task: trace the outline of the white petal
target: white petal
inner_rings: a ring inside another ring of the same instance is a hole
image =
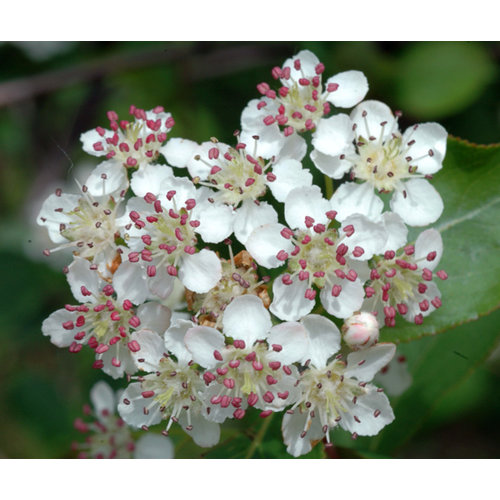
[[[219,424],[225,422],[225,420],[233,418],[235,408],[231,405],[224,407],[220,405],[213,405],[210,400],[215,396],[219,396],[221,390],[222,384],[215,382],[208,386],[201,397],[204,405],[202,412],[203,415],[208,421]],[[245,410],[248,406],[246,398],[243,398],[240,407]],[[208,408],[210,412],[206,412]]]
[[[431,303],[436,297],[441,298],[441,293],[436,284],[432,281],[430,282],[426,282],[427,287],[426,291],[422,294],[419,293],[414,300],[407,302],[408,310],[407,314],[403,315],[406,321],[413,322],[416,315],[420,314],[425,317],[431,314],[437,308]],[[429,308],[425,311],[421,311],[419,304],[426,299],[429,303]]]
[[[341,336],[338,327],[330,320],[320,315],[312,314],[305,317],[300,321],[306,329],[308,337],[308,351],[305,357],[302,361],[306,362],[309,358],[314,366],[318,368],[322,368],[326,366],[327,360],[340,349],[341,343]]]
[[[101,419],[103,411],[113,414],[116,412],[116,404],[114,391],[111,388],[107,383],[103,381],[98,381],[92,388],[90,392],[90,398],[93,407],[97,416]]]
[[[260,202],[258,205],[251,200],[245,200],[236,212],[234,222],[234,232],[236,237],[241,243],[245,245],[251,233],[258,227],[267,224],[278,223],[278,215],[274,207],[266,202]]]
[[[131,341],[135,341],[139,344],[140,348],[137,352],[133,352],[132,355],[138,368],[144,371],[153,372],[157,370],[161,360],[164,356],[164,342],[161,336],[151,330],[141,329],[140,331],[134,332],[131,336]]]
[[[185,342],[185,338],[187,331],[195,326],[193,322],[189,320],[179,319],[169,327],[164,336],[164,342],[166,349],[173,353],[177,357],[179,365],[187,365],[192,358],[192,354],[187,348]]]
[[[85,184],[90,195],[96,197],[112,195],[123,196],[128,188],[128,181],[126,169],[120,164],[113,161],[106,161],[97,166],[86,180]]]
[[[147,276],[142,267],[143,266],[127,261],[121,263],[117,270],[113,276],[113,286],[117,295],[117,298],[120,302],[126,299],[130,300],[133,304],[141,304],[149,297],[149,290],[146,277]]]
[[[424,226],[435,222],[442,214],[444,206],[441,196],[431,184],[425,179],[412,179],[402,184],[402,189],[395,191],[391,200],[390,204],[392,211],[400,215],[404,222],[411,226]]]
[[[346,279],[340,279],[332,276],[330,279],[332,286],[325,286],[320,293],[320,299],[323,306],[327,312],[336,317],[342,319],[351,316],[355,311],[360,310],[365,293],[361,282],[358,278],[353,282]],[[336,297],[332,295],[332,289],[333,285],[340,285],[342,288],[340,294]]]
[[[278,352],[272,350],[267,357],[270,360],[279,361],[287,365],[302,360],[307,353],[308,345],[307,331],[302,324],[295,322],[285,322],[272,327],[268,336],[267,341],[270,346],[277,345],[282,346],[282,350]]]
[[[101,360],[104,364],[102,370],[105,373],[115,379],[120,379],[126,374],[130,375],[136,372],[137,368],[133,359],[130,351],[124,343],[118,341],[113,348],[108,350],[104,353],[96,356],[96,359]],[[113,358],[116,358],[120,362],[120,366],[113,365]]]
[[[351,254],[356,247],[362,248],[365,252],[359,257],[350,256],[351,259],[367,260],[373,257],[373,255],[381,253],[387,240],[387,233],[382,223],[373,222],[362,214],[355,214],[345,218],[342,224],[341,233],[346,226],[354,226],[354,233],[343,241],[348,247]]]
[[[281,235],[281,231],[286,228],[281,224],[266,224],[255,229],[248,238],[246,243],[246,247],[248,251],[258,264],[268,268],[273,268],[281,266],[284,262],[279,260],[276,256],[281,249],[287,252],[291,252],[294,247],[293,243]]]
[[[157,266],[155,276],[148,279],[148,283],[151,294],[165,300],[170,295],[174,289],[176,278],[168,274],[166,270],[166,266]]]
[[[306,428],[306,423],[309,416],[309,412],[303,412],[297,408],[293,414],[285,413],[282,422],[282,431],[284,444],[287,446],[287,452],[295,457],[303,455],[311,451],[313,442],[320,440],[324,435],[321,428],[321,423],[319,417],[312,418]],[[305,429],[307,433],[302,439],[301,434]]]
[[[294,159],[288,159],[282,160],[273,166],[273,173],[276,177],[275,181],[267,183],[275,197],[279,202],[284,202],[287,196],[292,189],[304,186],[312,186],[312,175],[308,169],[303,169],[301,163]]]
[[[316,55],[312,52],[308,50],[302,50],[291,58],[288,58],[284,63],[282,67],[290,67],[290,75],[293,80],[297,81],[303,77],[310,78],[316,76],[315,68],[320,62]],[[294,62],[298,60],[300,63],[300,70],[295,69]],[[281,79],[283,85],[290,85],[289,80]]]
[[[146,164],[132,174],[131,187],[135,195],[142,198],[148,193],[153,193],[156,197],[159,193],[160,186],[165,179],[173,178],[173,173],[171,168],[167,166],[158,164]]]
[[[167,127],[166,123],[168,119],[172,117],[171,113],[163,111],[157,112],[159,111],[149,110],[146,113],[146,120],[160,120],[161,124],[159,132],[163,132],[168,133],[173,127]],[[148,134],[149,132],[146,128],[145,132]]]
[[[208,160],[208,153],[215,145],[211,142],[204,142],[195,148],[187,159],[186,165],[190,175],[193,178],[199,178],[204,181],[209,176],[212,166],[213,160]],[[222,148],[227,147],[223,144],[221,144]]]
[[[397,123],[391,109],[384,103],[377,101],[368,100],[361,103],[353,110],[350,116],[352,121],[356,126],[356,136],[361,136],[366,139],[373,137],[378,141],[382,135],[382,141],[391,137],[393,132],[398,132]],[[385,126],[380,125],[385,122]]]
[[[109,130],[105,130],[105,135],[101,136],[96,129],[92,129],[80,135],[80,140],[82,143],[82,148],[85,152],[94,156],[103,156],[107,154],[106,147],[106,138],[112,137],[114,133]],[[94,149],[94,144],[99,143],[97,142],[101,142],[104,146],[103,150],[99,151]]]
[[[400,395],[406,391],[411,386],[413,379],[409,372],[406,360],[404,356],[395,356],[386,367],[376,375],[374,380],[377,384],[382,386],[387,394],[395,397]]]
[[[90,302],[94,302],[96,296],[100,295],[100,287],[103,282],[96,271],[90,269],[91,263],[87,260],[76,256],[70,266],[67,275],[67,279],[74,297],[82,303]],[[82,289],[83,285],[93,296],[87,296],[82,293]]]
[[[219,243],[231,235],[233,231],[233,226],[235,222],[235,214],[231,206],[223,204],[210,203],[209,201],[197,204],[192,213],[192,219],[200,221],[200,225],[196,228],[196,232],[201,235],[204,241],[208,243]]]
[[[266,98],[251,100],[242,112],[241,119],[242,129],[240,139],[242,142],[249,145],[254,143],[252,137],[256,135],[259,137],[258,146],[258,154],[263,158],[270,158],[279,154],[285,143],[285,138],[276,123],[268,126],[264,124],[263,120],[268,115],[275,115],[277,112],[277,105],[272,99]],[[257,106],[260,101],[266,102],[266,106],[259,110]]]
[[[288,321],[296,321],[310,313],[315,305],[315,300],[311,300],[305,297],[305,293],[308,287],[308,282],[295,279],[292,284],[286,285],[282,282],[281,277],[277,277],[273,283],[273,300],[270,307],[270,311],[280,319]]]
[[[363,382],[368,382],[372,380],[376,373],[389,363],[394,356],[396,348],[394,344],[388,343],[379,343],[369,348],[350,353],[347,358],[347,366],[345,372],[345,377],[354,377]]]
[[[372,436],[378,434],[380,430],[394,420],[394,415],[388,399],[384,393],[376,391],[375,387],[370,387],[370,392],[357,398],[356,405],[350,400],[344,400],[344,404],[348,412],[341,412],[340,426],[344,429],[352,433],[356,433],[361,436]],[[354,419],[354,415],[358,418],[359,422]],[[375,416],[376,411],[378,416]]]
[[[314,224],[328,224],[328,218],[326,214],[330,209],[330,204],[327,200],[323,198],[320,188],[314,185],[312,186],[293,189],[288,195],[285,201],[285,218],[290,228],[295,229],[295,228],[306,229],[305,218],[306,216],[314,218]]]
[[[37,224],[47,227],[51,241],[58,244],[63,243],[68,241],[65,237],[60,234],[60,224],[66,224],[70,223],[71,219],[66,213],[70,212],[79,205],[79,201],[82,196],[71,194],[63,194],[59,196],[52,194],[44,201],[37,219]]]
[[[160,410],[160,404],[157,402],[152,402],[151,398],[143,398],[142,393],[143,391],[141,383],[132,383],[125,390],[118,404],[118,411],[123,420],[129,425],[136,428],[140,428],[144,425],[149,426],[157,424],[161,421],[162,417]],[[143,412],[145,408],[150,408],[147,415]],[[124,400],[130,401],[128,405]]]
[[[146,433],[137,440],[135,444],[134,455],[134,459],[174,459],[174,446],[171,440],[167,437],[158,434]]]
[[[342,159],[338,156],[334,156],[326,155],[315,149],[311,152],[310,157],[317,169],[324,174],[334,179],[340,179],[348,172],[352,165],[345,159]],[[349,150],[345,153],[349,155]]]
[[[161,335],[169,328],[170,324],[171,312],[169,308],[157,302],[146,302],[148,303],[141,304],[137,310],[137,315],[141,322],[141,328],[149,329],[154,331]]]
[[[368,82],[365,76],[362,72],[354,70],[344,72],[340,73],[328,79],[327,84],[337,84],[338,88],[333,92],[328,93],[327,100],[338,107],[347,108],[354,106],[364,99],[368,91],[369,87]]]
[[[184,429],[191,436],[193,440],[198,446],[208,448],[216,445],[220,439],[220,425],[216,423],[206,420],[201,414],[193,412],[191,414],[191,420],[192,430],[188,431],[186,429],[188,422],[186,412],[182,412],[179,418],[179,423]]]
[[[415,244],[415,259],[420,269],[425,267],[432,270],[437,266],[441,258],[443,251],[443,244],[441,234],[436,230],[431,228],[422,232],[418,237]],[[432,252],[437,252],[435,257],[432,261],[427,260],[427,255]]]
[[[447,138],[447,131],[440,125],[436,123],[424,123],[418,125],[416,131],[413,126],[408,128],[403,135],[403,144],[405,145],[410,141],[415,141],[410,147],[407,154],[412,157],[411,165],[417,165],[419,174],[428,175],[432,174],[441,169],[443,160],[446,154]],[[428,155],[430,150],[432,150],[432,156]]]
[[[373,220],[377,219],[380,215],[384,207],[383,201],[376,195],[372,186],[367,182],[359,184],[352,182],[346,182],[339,186],[330,200],[332,209],[337,212],[336,219],[341,222],[349,216],[356,213],[364,215]]]
[[[370,275],[370,269],[367,261],[357,260],[349,258],[346,258],[348,268],[354,270],[357,274],[359,279],[363,284],[369,279]]]
[[[270,316],[261,299],[254,295],[244,295],[235,298],[225,309],[223,317],[223,328],[224,334],[238,340],[244,340],[247,346],[251,346],[259,339],[264,339],[272,324]]]
[[[190,160],[196,155],[195,151],[199,145],[195,142],[188,139],[178,138],[172,138],[160,149],[160,153],[164,156],[168,163],[170,165],[181,168],[185,168]]]
[[[344,114],[339,114],[328,118],[319,120],[316,131],[313,134],[312,144],[316,150],[323,154],[335,157],[344,153],[351,147],[355,136],[352,126],[352,122],[348,115]]]
[[[400,216],[392,212],[386,212],[382,215],[381,220],[385,228],[388,237],[385,244],[380,253],[384,253],[389,250],[395,251],[402,247],[406,244],[408,231],[406,226]]]
[[[304,158],[307,152],[307,144],[304,138],[298,134],[294,133],[284,138],[280,149],[278,154],[273,156],[276,156],[276,161],[280,161],[287,158],[294,159],[300,161]],[[264,156],[260,154],[258,143],[257,145],[257,152],[258,156]]]
[[[67,347],[71,345],[74,340],[74,336],[77,332],[76,327],[71,329],[66,329],[61,325],[68,322],[75,322],[77,315],[73,312],[68,311],[65,309],[59,309],[51,314],[51,315],[42,322],[42,332],[44,336],[49,336],[52,343],[59,347]]]
[[[206,293],[218,283],[222,276],[222,265],[216,253],[210,250],[203,249],[198,253],[184,256],[181,262],[179,272],[179,278],[186,288],[197,293]]]
[[[195,362],[208,369],[214,367],[218,362],[214,356],[214,352],[217,351],[221,352],[225,346],[224,337],[218,330],[210,327],[197,326],[187,330],[185,337],[185,344],[188,350],[192,353],[192,357]]]
[[[159,195],[161,198],[161,202],[163,207],[168,209],[172,208],[178,210],[183,207],[188,199],[197,199],[197,191],[195,186],[189,179],[185,178],[170,177],[166,176],[160,184]],[[175,194],[171,200],[166,199],[165,195],[171,191],[175,191]]]

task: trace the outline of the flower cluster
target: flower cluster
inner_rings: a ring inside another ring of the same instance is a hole
[[[173,443],[165,436],[154,434],[145,434],[136,440],[130,429],[120,417],[116,415],[117,400],[121,398],[121,391],[115,394],[106,382],[100,381],[93,386],[90,393],[92,406],[85,405],[83,409],[85,416],[85,420],[79,417],[74,422],[75,429],[86,436],[83,443],[73,442],[73,449],[78,452],[78,458],[99,459],[108,458],[129,459],[127,458],[143,459],[147,458],[151,459],[160,458],[166,459],[174,458]]]
[[[401,133],[398,123],[399,114],[380,101],[366,100],[368,81],[360,71],[346,71],[323,81],[324,65],[310,51],[302,51],[271,72],[276,84],[258,83],[260,98],[251,100],[241,113],[241,128],[230,145],[209,137],[201,145],[187,138],[171,137],[175,121],[161,106],[149,111],[130,107],[131,121],[120,120],[114,111],[107,112],[111,129],[97,127],[81,136],[84,151],[104,158],[74,195],[57,191],[43,203],[37,222],[46,226],[55,248],[45,250],[46,255],[63,248],[73,248],[73,259],[64,270],[76,301],[49,315],[41,328],[54,344],[75,353],[88,348],[95,350],[94,366],[115,379],[127,376],[128,383],[117,401],[120,419],[107,422],[115,403],[109,390],[93,391],[97,433],[113,433],[114,447],[91,439],[87,444],[92,456],[128,455],[131,445],[128,432],[120,433],[124,423],[140,431],[157,425],[166,434],[177,423],[202,448],[218,444],[222,425],[228,419],[244,420],[252,410],[264,417],[281,412],[283,442],[291,456],[304,455],[320,440],[331,447],[330,432],[338,427],[356,436],[373,436],[395,419],[388,397],[372,380],[385,381],[399,395],[411,380],[393,344],[379,342],[379,330],[407,321],[418,325],[442,303],[436,278],[446,279],[446,272],[437,268],[444,248],[439,231],[425,228],[412,243],[408,241],[408,227],[425,227],[439,219],[444,205],[430,178],[442,167],[448,133],[437,123],[416,124]],[[318,172],[326,177],[323,185],[313,183],[313,174]]]

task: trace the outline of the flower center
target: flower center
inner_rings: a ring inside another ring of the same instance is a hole
[[[218,353],[223,362],[216,370],[217,376],[207,371],[204,377],[206,382],[210,383],[217,379],[218,383],[211,386],[210,395],[210,403],[225,408],[233,406],[235,410],[233,416],[239,419],[243,418],[245,411],[240,407],[244,399],[249,406],[261,408],[271,405],[278,407],[285,405],[289,395],[288,387],[292,386],[292,372],[289,366],[284,366],[278,361],[272,361],[268,359],[269,351],[266,342],[257,342],[254,346],[247,348],[243,340],[235,340],[233,345],[227,346],[222,354]],[[275,351],[281,350],[282,346],[272,346]]]
[[[418,312],[413,319],[417,325],[423,321],[423,315],[430,307],[437,308],[441,307],[441,299],[437,296],[427,297],[429,286],[425,283],[433,280],[433,272],[427,268],[419,268],[413,255],[414,249],[413,245],[409,245],[397,254],[393,251],[387,251],[383,257],[374,257],[375,266],[371,271],[369,284],[365,289],[367,298],[375,296],[375,307],[380,304],[385,316],[385,326],[395,326],[395,320],[396,312],[404,316],[412,309]],[[431,252],[424,258],[429,262],[436,258],[436,252]],[[437,274],[443,276],[440,270]]]
[[[314,219],[306,216],[306,225],[311,229],[307,230],[299,230],[294,233],[287,228],[282,231],[282,235],[286,238],[294,237],[295,248],[290,255],[282,250],[276,255],[279,260],[288,260],[288,269],[292,274],[284,274],[281,279],[285,285],[292,284],[294,276],[298,276],[299,280],[308,282],[309,287],[306,292],[305,296],[313,301],[317,293],[311,288],[312,284],[321,289],[330,283],[330,279],[335,277],[352,281],[357,280],[357,273],[349,267],[347,254],[350,248],[342,241],[354,232],[353,226],[346,226],[343,230],[347,236],[339,236],[339,232],[333,228],[327,228],[322,224],[314,224]],[[342,287],[337,284],[332,286],[332,295],[336,297],[340,294]],[[351,252],[356,256],[361,256],[365,251],[360,247],[355,247]],[[333,213],[328,216],[333,219]]]
[[[280,125],[291,126],[296,132],[302,132],[312,129],[322,116],[329,112],[329,105],[326,100],[320,95],[316,87],[311,82],[307,83],[307,79],[301,79],[302,83],[293,82],[289,87],[282,87],[282,89],[288,88],[287,92],[281,91],[278,100],[281,104],[278,110],[277,120]]]
[[[330,427],[334,427],[339,421],[340,414],[348,412],[345,402],[349,401],[366,393],[365,388],[359,385],[356,379],[344,378],[343,373],[345,365],[342,361],[334,360],[327,367],[320,370],[312,366],[304,372],[300,380],[300,387],[302,387],[302,404],[311,411],[317,413],[323,425]]]
[[[111,364],[116,367],[120,367],[124,354],[128,353],[127,346],[130,351],[138,350],[136,344],[130,341],[130,330],[138,327],[141,323],[134,310],[133,305],[129,300],[125,299],[121,305],[112,297],[114,290],[111,285],[106,285],[94,303],[88,303],[77,306],[66,305],[65,310],[75,313],[75,319],[64,322],[62,326],[66,331],[77,330],[73,341],[69,348],[70,352],[76,353],[80,351],[85,343],[95,350],[97,358],[93,368],[100,368],[104,366],[102,357],[109,349],[114,349]],[[92,294],[82,285],[82,293],[89,296]]]
[[[273,69],[272,74],[275,79],[281,79],[284,83],[277,93],[266,83],[259,84],[257,88],[261,94],[276,102],[273,109],[277,109],[277,114],[268,114],[263,120],[265,125],[270,126],[277,122],[279,126],[284,127],[283,131],[285,136],[289,136],[295,131],[300,133],[314,128],[323,115],[327,115],[330,111],[330,105],[326,99],[329,92],[334,92],[339,85],[329,84],[325,93],[321,83],[321,75],[324,70],[324,65],[320,63],[315,67],[315,75],[307,76],[301,69],[301,61],[297,58],[294,62],[294,66],[297,71],[301,71],[302,78],[295,79],[291,75],[291,70],[288,66],[282,69],[277,67]],[[260,110],[269,104],[263,99],[256,106]]]
[[[111,196],[104,202],[93,201],[89,196],[84,195],[79,201],[79,205],[71,211],[64,214],[71,218],[69,224],[60,224],[60,231],[61,235],[70,241],[75,243],[78,248],[77,254],[84,258],[92,259],[97,255],[105,252],[109,249],[114,249],[115,245],[115,235],[117,232],[115,218],[117,205]]]
[[[409,177],[413,170],[404,156],[401,149],[401,137],[397,136],[381,144],[368,141],[360,137],[357,144],[359,157],[353,167],[353,171],[356,178],[369,182],[379,191],[384,192],[392,192],[402,178]]]
[[[112,111],[108,112],[112,133],[100,127],[95,128],[102,140],[92,144],[95,151],[105,151],[108,159],[114,158],[122,163],[126,167],[135,167],[145,162],[149,163],[158,156],[159,150],[167,138],[167,133],[174,124],[174,119],[159,106],[152,111],[147,113],[143,110],[131,106],[130,113],[136,118],[135,122],[129,122],[124,120],[118,121],[118,115]]]
[[[167,194],[167,200],[174,200],[174,208],[167,209],[162,206],[160,200],[150,193],[145,196],[146,201],[153,205],[155,213],[145,217],[146,223],[137,212],[133,211],[128,214],[138,230],[144,229],[148,232],[142,235],[141,239],[144,246],[141,252],[136,251],[129,253],[129,261],[137,262],[141,259],[146,262],[154,262],[148,268],[148,275],[153,277],[156,273],[156,266],[166,265],[168,274],[177,276],[177,265],[182,256],[186,254],[193,255],[196,251],[197,238],[194,229],[200,225],[199,221],[191,219],[191,211],[196,204],[195,199],[188,199],[184,207],[177,209],[174,198],[176,191],[172,191]],[[124,239],[129,240],[131,236],[127,234]]]
[[[79,418],[75,422],[76,429],[82,433],[89,433],[86,438],[85,443],[75,443],[74,447],[79,450],[79,458],[116,458],[121,459],[128,458],[132,458],[132,453],[134,449],[134,441],[129,429],[125,424],[122,419],[113,414],[110,414],[108,410],[102,410],[100,417],[93,422],[88,424]]]
[[[246,144],[240,143],[236,144],[235,148],[229,148],[223,155],[214,140],[214,146],[209,150],[208,155],[209,160],[219,160],[217,165],[201,160],[211,168],[206,182],[197,183],[219,190],[215,197],[220,203],[226,203],[235,207],[241,202],[247,200],[256,200],[265,194],[267,187],[266,182],[274,180],[274,175],[270,173],[265,173],[272,162],[265,163],[262,158],[256,158],[247,151]],[[201,161],[200,155],[194,158]]]
[[[203,389],[203,382],[198,373],[191,365],[181,366],[176,361],[169,357],[165,357],[160,360],[158,372],[141,377],[143,398],[147,399],[151,398],[151,403],[144,409],[145,415],[153,405],[158,404],[164,419],[170,418],[166,431],[168,432],[172,422],[177,422],[179,416],[184,409],[187,413],[188,425],[187,430],[191,430],[191,412],[193,404],[201,406],[198,400],[198,395]]]

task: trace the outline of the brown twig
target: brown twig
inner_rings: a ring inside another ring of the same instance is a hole
[[[273,45],[258,44],[227,46],[223,46],[204,54],[200,54],[200,44],[184,44],[162,43],[157,47],[120,53],[106,56],[95,60],[83,62],[70,67],[51,71],[32,76],[20,78],[6,82],[0,84],[0,107],[32,98],[36,96],[53,92],[62,88],[103,77],[108,75],[154,65],[183,61],[189,56],[188,62],[189,72],[188,78],[194,81],[218,76],[268,63],[279,55],[284,54],[286,45],[277,44]]]

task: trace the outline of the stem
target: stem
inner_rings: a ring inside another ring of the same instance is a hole
[[[332,178],[326,175],[324,175],[325,185],[326,193],[326,197],[329,201],[333,194],[333,182]]]
[[[244,459],[250,459],[253,455],[258,447],[260,446],[267,431],[274,415],[272,412],[269,416],[264,419],[264,421],[251,445]]]

